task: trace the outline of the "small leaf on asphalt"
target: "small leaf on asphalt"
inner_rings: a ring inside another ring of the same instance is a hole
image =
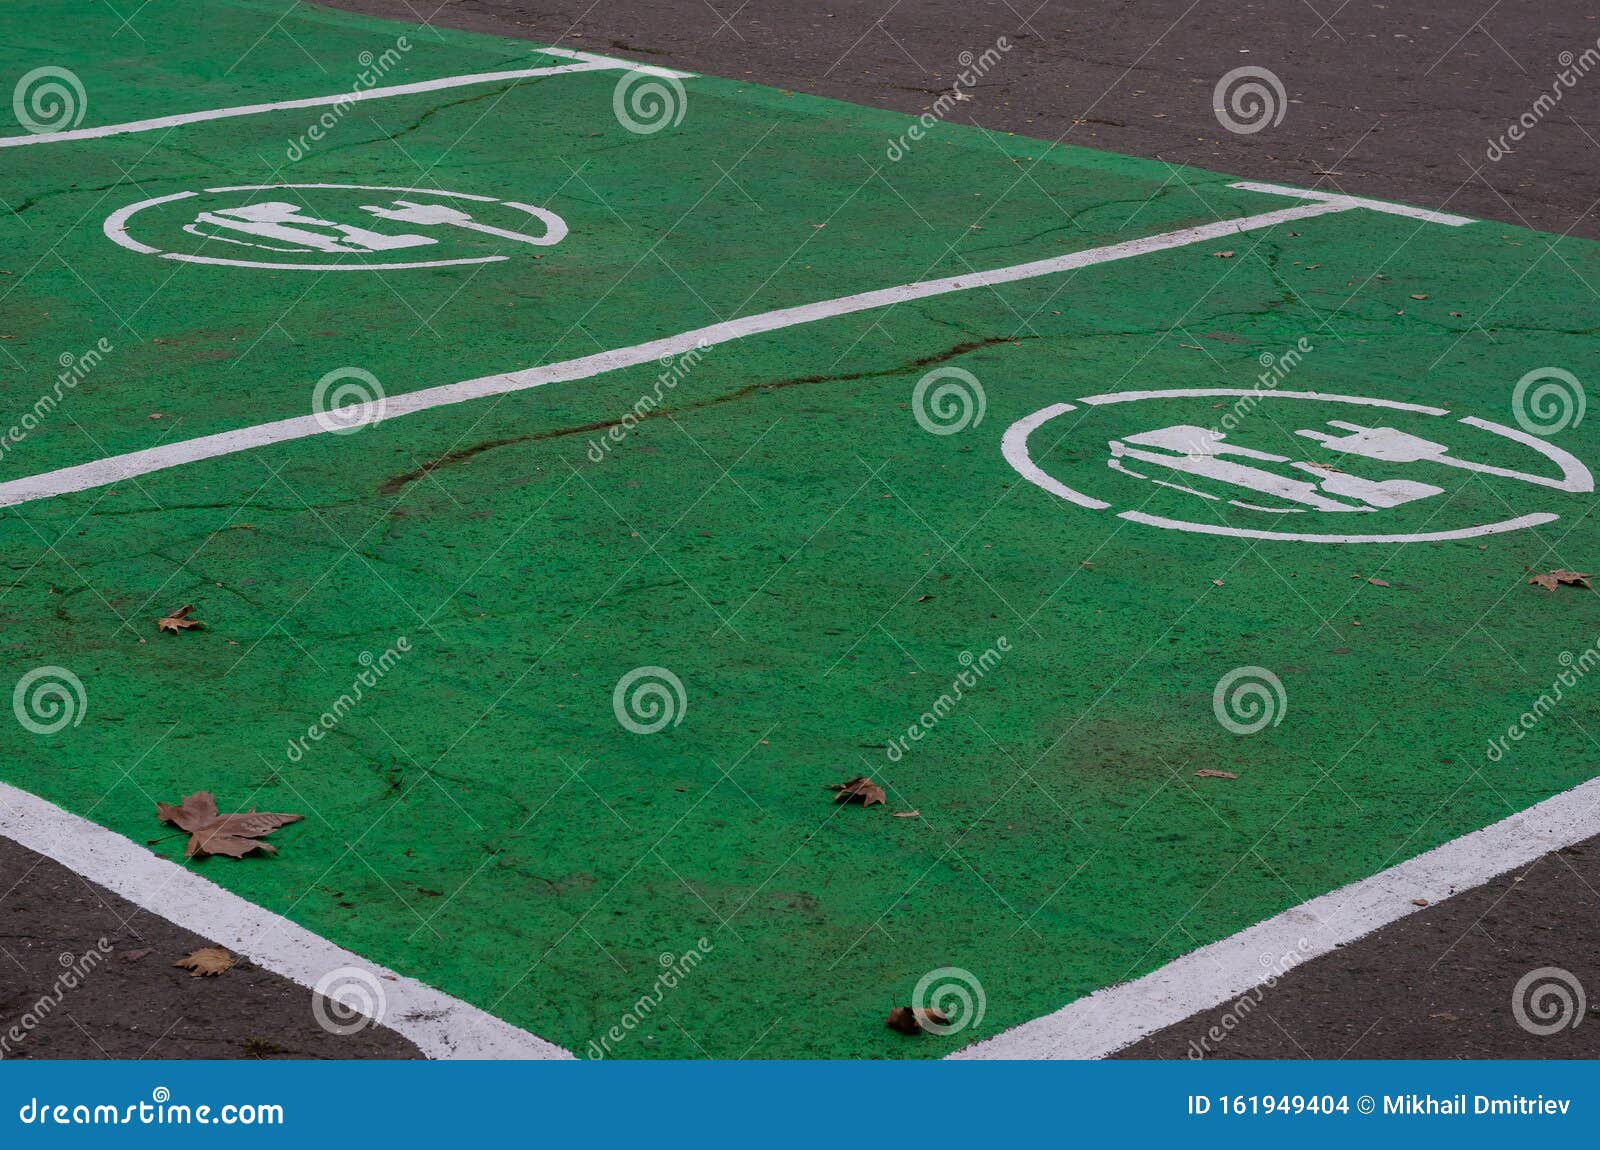
[[[859,776],[841,784],[833,784],[832,789],[837,791],[835,802],[859,802],[864,806],[887,803],[885,791],[865,776]]]
[[[190,971],[190,977],[217,976],[233,967],[237,960],[231,953],[221,947],[207,947],[195,951],[176,961],[173,965]]]
[[[191,835],[185,851],[186,857],[217,854],[238,858],[257,850],[272,854],[277,852],[275,846],[258,840],[282,826],[302,820],[302,815],[250,811],[226,815],[219,815],[215,798],[211,793],[202,791],[186,796],[180,806],[157,802],[158,817],[177,826]]]
[[[1529,583],[1541,586],[1551,591],[1556,590],[1557,586],[1563,584],[1575,585],[1588,588],[1591,575],[1563,569],[1559,569],[1543,574],[1536,574],[1529,579]]]
[[[1204,778],[1237,779],[1237,774],[1230,772],[1219,770],[1206,768],[1195,771],[1195,777]]]
[[[202,621],[189,618],[194,609],[193,605],[186,605],[157,621],[158,631],[177,633],[184,630],[206,626]]]
[[[141,948],[122,952],[118,955],[121,961],[130,963],[138,961],[151,954],[151,948]]]

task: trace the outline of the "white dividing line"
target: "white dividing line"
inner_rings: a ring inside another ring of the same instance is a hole
[[[590,71],[623,70],[670,78],[688,78],[691,74],[578,51],[551,47],[535,49],[538,53],[574,59],[573,64],[553,65],[514,70],[459,75],[391,86],[353,90],[329,95],[197,111],[88,128],[0,137],[0,148],[99,138],[169,128],[188,124],[286,110],[357,103],[466,86]]]
[[[430,1059],[570,1059],[569,1052],[431,987],[378,966],[222,888],[188,868],[170,862],[126,838],[16,788],[0,782],[0,833],[105,887],[138,906],[206,938],[302,986],[312,988],[328,974],[346,967],[369,973],[383,993],[383,1007],[376,1020],[410,1040]]]
[[[758,334],[944,294],[1009,283],[1206,242],[1276,225],[1359,208],[1391,213],[1391,205],[1352,197],[1324,197],[1319,194],[1312,203],[1155,235],[1040,260],[946,278],[911,283],[748,316],[625,347],[521,371],[486,376],[388,397],[382,402],[344,409],[342,428],[354,427],[361,418],[372,423],[442,406],[586,378]],[[120,455],[0,483],[0,508],[96,487],[193,462],[326,433],[335,425],[309,414]],[[1466,217],[1448,217],[1452,222],[1471,223]]]
[[[1297,906],[1231,937],[1189,953],[1141,979],[1095,992],[1057,1011],[948,1056],[955,1059],[1092,1059],[1105,1057],[1161,1029],[1238,998],[1282,971],[1285,956],[1294,963],[1327,953],[1420,910],[1412,900],[1426,899],[1430,906],[1552,852],[1600,834],[1600,781],[1599,777],[1487,827],[1451,841],[1378,874]]]

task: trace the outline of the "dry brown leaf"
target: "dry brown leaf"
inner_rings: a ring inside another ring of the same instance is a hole
[[[859,776],[841,784],[833,784],[831,788],[837,792],[835,802],[859,801],[863,806],[886,803],[886,792],[865,776]]]
[[[1429,905],[1429,900],[1422,898],[1412,899],[1412,904],[1419,907],[1425,907]]]
[[[910,1035],[919,1035],[929,1031],[930,1027],[947,1027],[951,1024],[948,1016],[936,1008],[898,1006],[891,1009],[886,1020],[886,1025],[900,1033]]]
[[[119,953],[118,957],[124,962],[130,963],[139,961],[151,953],[151,948],[140,948]]]
[[[1235,255],[1235,251],[1230,250],[1214,252],[1213,254],[1217,258],[1226,259],[1231,258]]]
[[[195,951],[176,961],[173,965],[190,971],[190,977],[210,977],[219,975],[233,967],[238,961],[228,950],[218,947],[207,947]]]
[[[1389,587],[1390,585],[1387,581],[1374,577],[1367,579],[1367,582],[1372,585],[1380,587]]]
[[[302,815],[250,811],[226,815],[218,814],[215,797],[211,793],[202,791],[186,796],[180,805],[157,803],[158,818],[191,833],[185,852],[186,857],[217,854],[237,858],[256,850],[276,854],[275,847],[258,839],[282,826],[302,820]]]
[[[1219,770],[1206,768],[1195,771],[1195,777],[1204,778],[1237,779],[1237,774],[1230,772]]]
[[[186,605],[170,613],[157,621],[158,631],[164,632],[169,631],[175,634],[181,631],[206,626],[202,621],[189,618],[194,609],[193,605]]]
[[[1551,591],[1555,591],[1558,585],[1565,584],[1575,585],[1588,588],[1591,575],[1563,569],[1559,569],[1543,574],[1536,574],[1529,579],[1529,583],[1541,586]]]
[[[894,812],[892,817],[903,818],[913,818],[920,817],[920,810],[911,810],[907,811]]]

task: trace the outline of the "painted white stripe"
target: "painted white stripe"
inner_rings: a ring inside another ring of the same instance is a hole
[[[347,966],[372,973],[383,991],[384,1007],[377,1020],[410,1040],[428,1057],[459,1059],[568,1059],[572,1054],[460,1000],[370,962],[222,888],[194,871],[159,857],[142,846],[26,792],[0,782],[0,833],[105,887],[138,906],[206,938],[308,989],[329,973]]]
[[[575,59],[574,63],[504,71],[458,75],[398,85],[346,91],[330,95],[203,110],[88,128],[0,137],[0,148],[90,139],[157,130],[201,122],[273,112],[384,99],[459,87],[563,74],[604,70],[625,70],[672,78],[688,78],[691,74],[573,50],[540,47],[539,53]]]
[[[949,1056],[958,1059],[1088,1059],[1105,1057],[1158,1030],[1242,996],[1283,970],[1282,956],[1298,956],[1300,962],[1326,953],[1420,910],[1412,900],[1425,899],[1433,905],[1554,851],[1600,834],[1600,781],[1599,777],[1483,829],[1465,835],[1378,874],[1297,906],[1231,937],[1195,951],[1138,980],[1098,991],[1057,1011]]]
[[[1350,206],[1450,226],[1461,226],[1475,222],[1472,218],[1373,199],[1295,188],[1287,186],[1249,181],[1240,181],[1228,185],[1233,188],[1271,194],[1284,195],[1327,202],[1347,202]]]
[[[470,400],[586,378],[754,335],[830,318],[950,293],[1013,282],[1216,240],[1246,232],[1353,209],[1355,201],[1323,201],[1207,224],[1030,262],[935,280],[916,282],[748,316],[617,349],[521,371],[492,375],[388,397],[383,403],[349,408],[343,427],[353,426],[362,415],[372,422]],[[180,465],[329,432],[334,424],[305,415],[138,451],[0,483],[0,507],[96,487]]]

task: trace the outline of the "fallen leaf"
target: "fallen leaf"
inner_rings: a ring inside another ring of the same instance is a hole
[[[833,784],[831,788],[837,792],[835,802],[859,801],[863,806],[886,803],[886,792],[865,776],[859,776],[841,784]]]
[[[189,618],[194,609],[193,605],[186,605],[176,611],[170,613],[157,621],[158,631],[169,631],[176,634],[180,631],[205,626],[203,622]]]
[[[1419,907],[1425,907],[1429,905],[1429,900],[1422,898],[1412,899],[1412,904]]]
[[[1386,581],[1375,577],[1373,578],[1368,578],[1367,582],[1372,585],[1380,587],[1388,587],[1391,585]]]
[[[1237,774],[1230,772],[1207,768],[1195,771],[1195,777],[1205,778],[1238,779]]]
[[[1527,582],[1544,587],[1548,590],[1553,591],[1561,584],[1569,584],[1588,588],[1590,575],[1562,569],[1558,569],[1544,574],[1536,574]]]
[[[909,811],[894,812],[892,817],[903,818],[913,818],[920,817],[920,810],[911,810]]]
[[[1227,259],[1232,258],[1235,253],[1231,249],[1226,251],[1220,251],[1213,253],[1216,258]]]
[[[1425,300],[1429,298],[1426,293],[1420,294],[1413,293],[1410,298],[1420,301]]]
[[[1212,582],[1215,586],[1224,586],[1224,581],[1219,579],[1213,579]]]
[[[142,948],[123,952],[118,955],[121,961],[130,963],[138,961],[149,955],[152,951],[151,948]]]
[[[237,960],[228,950],[218,947],[207,947],[195,951],[176,961],[173,965],[178,968],[189,969],[191,977],[217,976],[233,967]]]
[[[180,806],[157,802],[158,818],[191,833],[185,852],[186,857],[217,854],[238,858],[255,850],[276,854],[275,847],[258,839],[282,826],[302,820],[303,815],[259,812],[254,811],[225,815],[218,814],[215,797],[211,793],[202,791],[186,796]]]
[[[948,1016],[936,1008],[898,1006],[891,1009],[886,1020],[886,1025],[900,1033],[910,1035],[919,1035],[928,1031],[930,1026],[945,1027],[951,1025]]]

